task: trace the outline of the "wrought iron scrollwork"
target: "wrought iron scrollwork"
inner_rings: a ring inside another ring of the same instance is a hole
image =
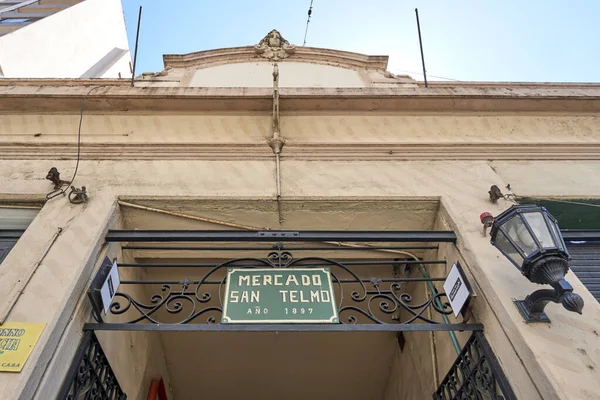
[[[277,248],[264,258],[235,258],[212,267],[197,281],[186,279],[178,283],[163,283],[158,292],[151,294],[148,300],[144,301],[125,291],[117,292],[108,312],[113,315],[136,316],[126,321],[118,321],[128,323],[176,324],[199,323],[217,323],[222,312],[225,281],[225,274],[220,274],[229,267],[246,268],[315,268],[330,267],[341,323],[346,324],[369,323],[382,324],[439,323],[429,314],[446,315],[453,313],[443,293],[433,293],[425,301],[415,302],[411,294],[405,291],[402,279],[368,278],[360,277],[350,266],[336,260],[319,257],[294,258],[290,252]],[[218,290],[209,290],[216,285]]]
[[[61,389],[58,399],[63,400],[90,400],[94,399],[113,400],[125,400],[127,397],[121,388],[104,353],[98,340],[93,332],[89,331],[85,333],[66,378]]]
[[[516,397],[489,345],[481,332],[474,332],[466,344],[455,362],[433,396],[434,400],[463,399],[468,400],[490,399],[495,400],[516,400]]]

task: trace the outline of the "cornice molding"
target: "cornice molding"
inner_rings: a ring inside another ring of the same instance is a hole
[[[528,86],[520,88],[463,86],[424,88],[420,87],[326,88],[280,88],[280,106],[282,112],[415,112],[419,111],[438,112],[600,112],[600,84],[580,86],[568,86],[560,89]],[[96,89],[87,99],[86,112],[272,112],[272,88],[200,88],[178,87],[134,87],[119,85]],[[83,98],[89,90],[88,86],[0,86],[0,112],[78,112]]]
[[[331,161],[395,161],[418,160],[569,160],[600,160],[600,143],[562,143],[550,144],[528,143],[492,143],[488,144],[476,143],[391,143],[385,144],[297,143],[288,141],[281,154],[282,160]],[[167,144],[162,143],[150,144],[84,144],[81,149],[81,157],[85,160],[110,160],[119,161],[142,160],[214,160],[273,159],[272,149],[265,143],[207,144],[189,143]],[[14,143],[16,144],[0,144],[0,160],[75,160],[77,155],[77,146],[73,144],[48,143],[40,144]]]
[[[295,52],[291,55],[284,59],[279,60],[276,62],[303,62],[330,65],[351,69],[357,69],[378,70],[385,71],[388,63],[388,56],[371,56],[358,53],[326,49],[307,47],[296,47]],[[163,58],[165,68],[204,68],[233,63],[254,62],[272,62],[271,60],[263,58],[256,53],[253,46],[240,47],[212,50],[203,51],[181,55],[164,55]]]

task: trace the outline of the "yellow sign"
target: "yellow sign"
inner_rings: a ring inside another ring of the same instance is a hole
[[[41,334],[46,325],[45,323],[5,323],[0,326],[0,371],[13,372],[20,372],[31,353]]]

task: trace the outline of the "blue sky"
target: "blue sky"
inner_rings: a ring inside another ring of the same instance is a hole
[[[385,0],[359,1],[355,0],[314,0],[306,46],[352,51],[373,55],[390,55],[388,70],[400,74],[410,70],[412,77],[420,79],[421,64],[414,9],[418,6],[428,75],[470,81],[600,82],[600,0],[423,0],[419,1]],[[269,31],[275,27],[291,44],[302,45],[310,0],[122,0],[127,26],[130,47],[133,54],[139,5],[143,5],[143,13],[136,73],[161,71],[163,67],[162,54],[179,54],[209,49],[256,44]]]

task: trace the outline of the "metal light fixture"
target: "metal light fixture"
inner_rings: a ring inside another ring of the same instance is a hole
[[[493,226],[494,218],[492,214],[488,212],[485,212],[480,215],[480,220],[483,226],[483,236],[486,236],[487,232],[487,229]]]
[[[533,205],[515,205],[495,218],[491,231],[491,243],[503,253],[522,273],[529,280],[534,283],[551,285],[553,289],[543,289],[535,291],[522,300],[514,301],[519,310],[527,322],[551,322],[543,310],[549,302],[561,303],[567,310],[581,314],[584,304],[583,299],[577,294],[573,293],[573,288],[564,278],[569,269],[569,255],[556,220],[545,208]]]

